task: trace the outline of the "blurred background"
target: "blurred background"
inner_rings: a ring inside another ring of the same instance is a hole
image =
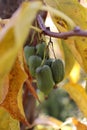
[[[58,89],[51,90],[53,91],[49,94],[48,99],[44,100],[44,97],[42,93],[40,91],[39,94],[41,100],[41,104],[38,104],[37,102],[37,111],[38,115],[43,115],[43,114],[51,116],[56,118],[62,121],[65,121],[67,118],[72,117],[78,117],[80,116],[81,118],[81,114],[77,107],[75,103],[65,91],[61,88],[56,88]]]

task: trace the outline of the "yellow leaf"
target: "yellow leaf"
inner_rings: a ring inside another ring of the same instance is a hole
[[[70,76],[69,76],[71,81],[74,83],[77,83],[80,77],[80,66],[76,61],[73,67],[71,73],[70,71]]]
[[[53,0],[55,1],[49,0],[45,0],[46,3],[50,6],[54,8],[55,8],[56,12],[59,12],[60,10],[61,14],[61,16],[55,15],[59,13],[54,14],[50,11],[51,15],[52,13],[52,18],[54,22],[57,27],[61,32],[70,30],[76,26],[80,26],[82,30],[83,29],[86,30],[87,26],[87,8],[83,7],[77,0],[71,0],[73,1],[68,0],[64,1],[66,0]],[[74,56],[84,70],[87,72],[87,44],[86,44],[87,42],[87,38],[79,37],[80,38],[76,37],[72,37],[74,38],[68,38],[66,41],[66,43]],[[68,25],[69,21],[68,17],[66,20],[65,18],[62,14],[63,13],[71,19],[75,24],[75,25],[70,23],[71,26]]]
[[[0,32],[0,90],[4,91],[2,89],[2,84],[3,80],[7,74],[9,74],[10,71],[16,59],[18,52],[19,51],[20,51],[24,44],[29,32],[30,28],[31,25],[35,17],[37,12],[41,7],[41,2],[39,1],[35,2],[23,2],[19,9],[15,12],[10,20],[6,25]],[[31,14],[32,12],[32,16]]]
[[[6,96],[8,92],[9,84],[9,79],[8,75],[6,76],[5,77],[2,81],[3,81],[0,85],[0,103],[2,103]]]
[[[0,88],[1,86],[0,91],[0,103],[3,102],[4,99],[8,91],[9,83],[9,79],[7,75],[6,75],[4,79],[3,78],[1,83],[0,81]],[[9,20],[10,19],[0,19],[0,30],[3,29],[3,28],[7,23]]]
[[[45,0],[46,3],[50,6],[54,8],[59,11],[60,11],[66,15],[74,21],[76,25],[82,25],[79,27],[83,27],[81,28],[85,29],[87,24],[86,25],[87,17],[87,9],[85,8],[81,5],[80,4],[77,0],[71,0],[73,1],[68,0],[64,1],[66,0],[53,0],[55,1],[49,0]],[[54,16],[54,18],[56,23],[56,25],[58,25],[57,20],[57,18],[56,20]],[[64,21],[68,22],[68,18],[67,20]],[[60,17],[62,17],[61,15]]]
[[[10,115],[5,109],[1,108],[0,109],[0,130],[20,130],[20,126],[19,122],[11,117]]]
[[[86,45],[87,41],[87,38],[80,37],[78,38],[79,37],[76,37],[72,38],[68,38],[66,41],[67,46],[68,46],[72,53],[75,58],[82,68],[87,72],[87,43]]]
[[[87,116],[87,94],[85,90],[81,85],[72,83],[68,83],[64,85],[64,89],[68,92],[72,99],[75,101],[79,108],[83,113],[86,118]]]
[[[0,19],[0,30],[4,28],[3,27],[9,22],[9,19]]]
[[[66,43],[66,41],[62,40],[61,41],[61,42],[64,54],[65,68],[65,77],[67,77],[71,71],[75,63],[75,59],[72,54]]]
[[[55,0],[54,1],[50,0],[45,0],[45,1],[48,6],[47,7],[51,15],[52,19],[54,23],[58,29],[59,31],[63,31],[64,32],[68,30],[69,29],[74,29],[72,28],[76,26],[76,25],[74,21],[72,20],[74,19],[72,19],[64,12],[60,9],[61,5],[61,2],[64,3],[61,1],[62,2]],[[64,9],[66,7],[65,5]],[[59,5],[60,3],[60,7]],[[69,4],[68,5],[69,7]]]
[[[21,87],[16,98],[17,98],[17,102],[16,106],[19,108],[20,112],[22,115],[22,117],[23,115],[25,119],[25,115],[23,107],[23,88]]]
[[[78,60],[78,58],[74,52],[73,53],[77,60],[80,64],[83,69],[87,72],[87,43],[86,45],[87,41],[87,38],[84,38],[80,37],[75,39],[75,43],[76,51],[77,49],[79,56],[80,54],[80,58]],[[72,49],[72,51],[73,51],[73,50]]]
[[[20,55],[19,58],[18,56],[13,67],[9,75],[9,87],[8,92],[5,99],[1,104],[1,106],[3,106],[13,117],[13,118],[17,119],[22,122],[28,125],[28,123],[25,117],[24,113],[21,99],[22,98],[21,96],[23,95],[20,95],[21,89],[25,80],[27,79],[27,76],[24,70],[23,69],[22,63],[20,59],[21,59]],[[18,96],[20,99],[20,105],[19,103]],[[19,94],[20,96],[17,95]]]

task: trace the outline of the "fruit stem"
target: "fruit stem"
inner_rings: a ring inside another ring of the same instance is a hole
[[[70,37],[76,36],[81,37],[82,36],[83,37],[87,37],[87,31],[85,30],[80,29],[80,26],[78,31],[76,31],[78,27],[79,26],[74,27],[74,29],[70,31],[66,32],[60,32],[56,33],[58,32],[53,32],[51,31],[47,28],[45,26],[41,16],[39,14],[37,17],[37,21],[39,25],[40,29],[41,29],[43,34],[46,35],[53,37],[62,39],[66,39]]]

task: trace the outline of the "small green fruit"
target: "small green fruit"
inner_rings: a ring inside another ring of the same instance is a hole
[[[58,59],[57,59],[53,62],[52,63],[51,67],[53,78],[53,79],[56,84],[63,80],[64,76],[64,66],[62,60]]]
[[[28,59],[30,56],[35,54],[35,47],[33,46],[28,46],[28,45],[24,47],[24,52],[26,60],[28,63]]]
[[[28,60],[28,64],[30,73],[32,77],[36,77],[36,68],[40,66],[42,61],[43,60],[39,57],[35,55],[33,55],[29,57]]]
[[[37,85],[40,90],[46,95],[50,94],[49,93],[52,89],[54,85],[54,83],[51,70],[49,66],[48,65],[44,65],[40,67],[39,66],[36,70],[36,73]]]
[[[36,54],[42,58],[42,60],[44,56],[44,52],[46,51],[46,43],[44,42],[41,43],[36,45]]]

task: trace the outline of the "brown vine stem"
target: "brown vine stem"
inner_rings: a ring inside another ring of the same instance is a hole
[[[37,15],[37,21],[39,26],[42,31],[43,34],[44,32],[44,34],[49,36],[52,37],[63,39],[67,39],[69,37],[78,36],[87,37],[87,31],[85,30],[81,30],[79,26],[76,26],[73,30],[66,32],[58,32],[60,33],[50,31],[47,27],[46,29],[46,25],[45,27],[42,17],[39,15]]]

